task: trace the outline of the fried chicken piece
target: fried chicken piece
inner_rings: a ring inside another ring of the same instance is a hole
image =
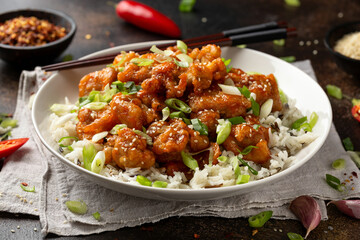
[[[217,58],[221,58],[221,49],[219,46],[208,44],[210,45],[203,46],[200,51],[198,48],[193,49],[189,54],[190,57],[199,62],[204,63],[210,62]]]
[[[152,151],[147,148],[147,144],[145,139],[141,136],[137,134],[129,128],[124,128],[118,131],[118,135],[115,141],[115,145],[112,151],[112,158],[115,163],[122,169],[129,168],[134,168],[139,167],[142,169],[148,169],[155,164],[155,157]]]
[[[208,129],[209,137],[212,138],[216,136],[216,128],[218,124],[218,121],[216,120],[220,119],[220,115],[217,111],[205,109],[196,113],[192,113],[191,116],[191,118],[198,118],[202,123],[206,125]]]
[[[110,67],[108,67],[98,71],[88,74],[81,79],[78,88],[79,86],[79,97],[82,97],[88,95],[92,90],[100,91],[104,90],[105,86],[112,83],[112,82],[116,80],[116,77],[117,73],[115,69]]]

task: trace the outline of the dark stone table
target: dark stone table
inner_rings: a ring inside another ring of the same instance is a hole
[[[358,20],[360,11],[360,2],[356,0],[320,0],[316,1],[308,0],[301,0],[301,6],[297,8],[287,6],[282,0],[254,0],[250,1],[210,0],[198,0],[192,13],[179,13],[178,8],[178,1],[143,1],[169,16],[178,24],[182,31],[182,37],[187,38],[214,33],[227,29],[275,20],[285,20],[292,26],[297,28],[298,37],[287,40],[285,46],[275,46],[272,42],[251,44],[247,47],[265,52],[278,57],[295,55],[298,60],[310,59],[321,87],[325,88],[328,83],[340,86],[344,93],[350,96],[359,98],[360,85],[358,80],[339,69],[325,48],[323,42],[326,32],[331,26],[347,21]],[[65,12],[74,18],[78,26],[78,30],[72,44],[56,61],[60,61],[64,55],[70,54],[76,59],[90,53],[113,46],[130,43],[154,40],[167,39],[166,37],[141,30],[123,21],[116,16],[114,8],[114,2],[93,0],[64,0],[60,1],[52,0],[13,0],[1,2],[1,12],[21,8],[51,8]],[[240,218],[234,219],[228,219],[212,217],[173,217],[156,223],[130,228],[124,228],[114,232],[110,232],[84,237],[60,237],[50,234],[47,238],[76,239],[192,239],[198,236],[202,239],[287,239],[286,232],[294,232],[305,235],[305,231],[300,222],[291,220],[283,221],[272,219],[252,237],[252,229],[248,226],[247,219]],[[319,226],[311,233],[308,239],[360,239],[360,221],[352,219],[342,214],[333,206],[328,207],[329,220],[321,222]],[[38,218],[33,216],[0,212],[0,239],[40,239],[40,224]],[[360,130],[359,123],[351,117],[351,104],[347,99],[340,100],[330,99],[333,108],[334,122],[341,139],[350,136],[356,149],[360,150]],[[18,80],[22,69],[8,64],[0,60],[0,112],[13,112],[15,108]],[[86,34],[91,34],[91,39],[84,38]],[[15,229],[17,233],[11,233],[10,229]],[[300,46],[300,41],[305,42],[304,46]]]

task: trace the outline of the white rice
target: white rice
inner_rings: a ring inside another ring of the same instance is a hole
[[[291,130],[290,127],[293,122],[303,116],[299,110],[295,107],[295,101],[289,99],[288,107],[284,107],[282,111],[273,113],[265,118],[260,120],[261,125],[267,127],[278,125],[279,131],[272,132],[269,129],[269,140],[268,144],[271,152],[270,168],[265,168],[250,161],[247,162],[249,166],[258,171],[258,175],[253,175],[246,166],[240,168],[242,175],[250,175],[250,182],[268,177],[288,168],[298,160],[293,155],[316,139],[317,136],[311,132]],[[205,165],[203,170],[197,169],[194,173],[193,177],[189,182],[183,172],[176,172],[173,177],[166,175],[165,169],[153,167],[147,170],[142,170],[139,168],[130,168],[125,170],[121,170],[110,164],[105,165],[100,174],[119,181],[140,185],[136,180],[136,175],[142,175],[146,177],[151,181],[163,181],[168,183],[167,188],[182,189],[198,189],[212,187],[222,187],[235,185],[235,176],[232,165],[232,162],[236,157],[232,151],[223,151],[222,155],[230,159],[226,162],[220,162],[216,165]],[[58,142],[62,137],[71,136],[76,136],[77,113],[68,113],[61,116],[52,113],[50,116],[50,125],[49,129],[55,142]],[[91,141],[87,140],[82,140],[72,143],[73,152],[63,147],[63,154],[65,158],[77,165],[83,166],[82,148]],[[98,151],[102,150],[102,145],[92,142]],[[72,140],[67,139],[61,142],[65,145],[70,144]],[[72,109],[77,109],[74,104]],[[98,141],[97,136],[94,140]]]

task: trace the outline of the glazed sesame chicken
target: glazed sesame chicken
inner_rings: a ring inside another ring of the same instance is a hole
[[[89,74],[85,76],[80,80],[79,87],[79,97],[82,97],[88,95],[91,91],[95,90],[100,91],[104,90],[105,86],[106,86],[116,80],[116,75],[117,73],[114,68],[108,67],[98,71]]]

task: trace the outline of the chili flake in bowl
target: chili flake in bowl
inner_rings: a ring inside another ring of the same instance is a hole
[[[47,20],[43,19],[39,19],[35,16],[27,17],[21,16],[5,21],[4,23],[0,23],[0,43],[15,46],[39,46],[60,39],[66,35],[66,29],[63,27],[55,25]]]
[[[25,68],[32,68],[37,65],[41,65],[48,64],[62,53],[70,44],[76,32],[76,23],[71,17],[61,12],[50,9],[23,9],[7,12],[0,14],[0,58],[5,61],[18,67]]]

